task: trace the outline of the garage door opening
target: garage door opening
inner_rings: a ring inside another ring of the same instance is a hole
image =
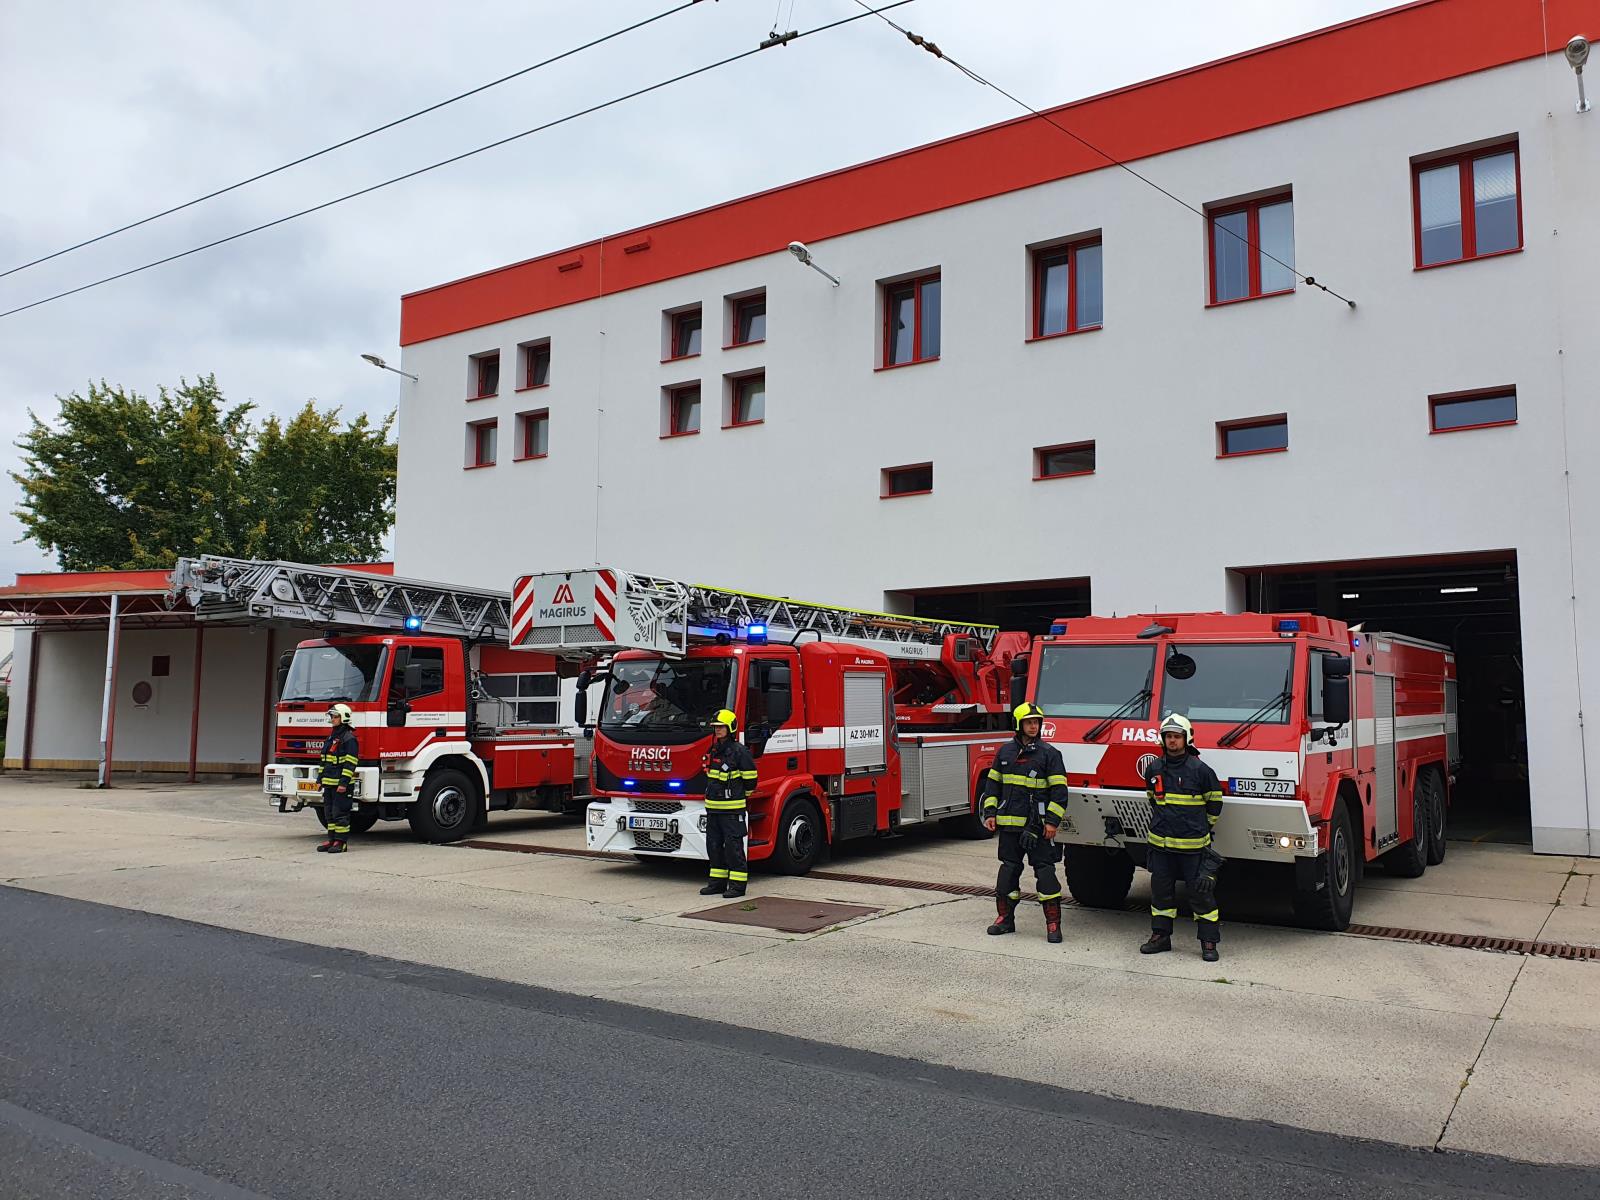
[[[1459,731],[1462,757],[1450,816],[1451,838],[1532,844],[1519,597],[1515,552],[1503,552],[1338,564],[1324,564],[1238,569],[1245,582],[1246,608],[1261,612],[1308,611],[1362,626],[1368,631],[1397,633],[1446,644],[1457,654]]]
[[[1053,619],[1088,616],[1090,611],[1090,587],[1088,578],[986,584],[936,588],[910,589],[886,594],[890,609],[921,617],[991,623],[1005,630],[1018,630],[1033,634],[1047,633]]]

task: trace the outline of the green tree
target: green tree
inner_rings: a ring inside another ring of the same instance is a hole
[[[337,409],[318,410],[312,401],[286,424],[272,417],[259,426],[251,419],[253,405],[227,405],[212,375],[161,390],[155,400],[102,383],[61,398],[57,422],[47,424],[30,411],[31,427],[18,442],[24,468],[11,474],[24,493],[17,515],[31,540],[54,552],[65,571],[168,567],[177,557],[207,553],[321,562],[375,559],[392,522],[396,463],[391,416],[375,426],[364,415],[342,426]]]

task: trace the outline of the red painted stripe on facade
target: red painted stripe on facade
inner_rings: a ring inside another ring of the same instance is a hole
[[[1028,116],[407,295],[402,298],[400,344],[408,345],[781,251],[794,238],[814,242],[1107,167],[1104,160],[1038,118]],[[1575,32],[1600,30],[1600,0],[1421,0],[1415,3],[1050,110],[1064,125],[1128,162],[1297,119],[1538,56],[1561,47]],[[648,252],[624,252],[648,237]]]

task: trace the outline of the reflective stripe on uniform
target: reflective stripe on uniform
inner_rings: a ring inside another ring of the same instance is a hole
[[[1046,776],[1046,781],[1049,785],[1067,787],[1067,780],[1064,775],[1053,775]]]
[[[1050,786],[1048,781],[1040,778],[1014,774],[1003,774],[1000,779],[1004,784],[1024,787],[1032,789],[1045,789]]]
[[[1159,917],[1176,918],[1178,911],[1174,908],[1158,908],[1152,905],[1150,912],[1152,916]]]
[[[1063,893],[1059,891],[1050,894],[1040,893],[1036,896],[1041,902],[1061,899]]]
[[[1066,811],[1064,807],[1058,803],[1052,801],[1047,806],[1047,811],[1059,818],[1064,817]]]
[[[1175,793],[1167,793],[1163,795],[1153,797],[1152,802],[1157,805],[1167,804],[1172,805],[1201,806],[1207,803],[1207,797],[1203,795],[1195,795]]]
[[[1026,825],[1029,818],[1025,816],[1006,815],[1002,814],[995,818],[998,826],[1008,826],[1021,827]]]
[[[737,871],[729,871],[728,874],[729,881],[733,883],[743,883],[748,882],[749,876],[747,872]]]
[[[727,869],[712,867],[709,872],[710,879],[724,880],[728,878],[729,873]]]
[[[998,782],[1002,780],[1002,774],[996,769],[990,768],[987,773],[987,779]]]
[[[1148,836],[1148,844],[1157,848],[1179,851],[1194,850],[1203,850],[1211,841],[1209,834],[1198,837],[1169,837],[1150,832]]]
[[[721,800],[705,799],[706,809],[713,811],[740,811],[746,809],[746,800],[741,797],[736,799]]]
[[[1197,912],[1192,914],[1195,921],[1209,921],[1214,923],[1219,921],[1219,911],[1213,908],[1211,911],[1204,913]]]

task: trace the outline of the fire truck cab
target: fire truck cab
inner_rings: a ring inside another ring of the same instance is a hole
[[[1367,863],[1381,861],[1389,873],[1414,877],[1444,858],[1446,814],[1458,755],[1454,656],[1447,647],[1396,635],[1365,632],[1313,614],[1210,613],[1067,619],[1033,642],[1027,690],[1047,715],[1043,734],[1063,752],[1070,792],[1067,818],[1058,829],[1068,887],[1078,902],[1099,908],[1125,905],[1135,867],[1143,865],[1149,812],[1143,774],[1164,751],[1157,730],[1162,716],[1177,711],[1192,720],[1197,748],[1220,780],[1225,799],[1213,842],[1224,858],[1280,865],[1299,920],[1309,927],[1340,930],[1350,925],[1356,884]]]

